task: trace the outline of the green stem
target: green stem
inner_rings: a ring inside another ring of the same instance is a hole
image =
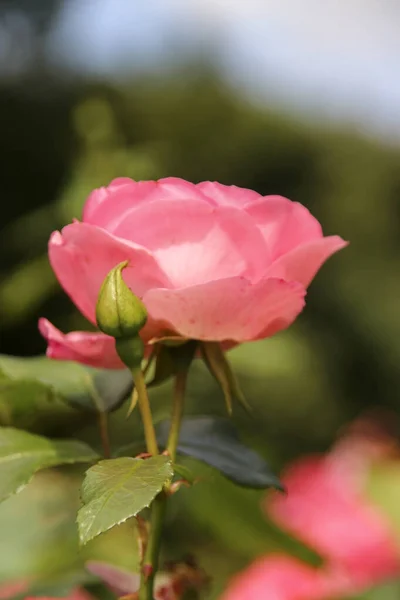
[[[163,526],[166,510],[166,505],[167,495],[163,490],[154,500],[151,506],[150,535],[148,541],[142,566],[142,576],[141,585],[139,593],[139,600],[153,600],[153,594],[155,577],[158,570],[161,541]]]
[[[142,566],[142,579],[139,594],[139,600],[153,600],[154,579],[158,569],[161,541],[168,494],[167,486],[153,501],[151,509],[150,534]],[[167,451],[173,463],[175,461],[181,423],[183,413],[185,392],[187,376],[187,371],[183,370],[178,372],[176,377],[172,411],[171,424],[167,446]]]
[[[178,372],[177,376],[176,376],[172,410],[171,423],[167,445],[167,451],[173,463],[176,459],[176,454],[179,436],[183,413],[187,376],[187,370],[183,370]]]
[[[108,414],[99,410],[98,415],[98,419],[100,434],[101,441],[103,449],[104,458],[108,460],[111,456],[111,452],[109,436],[108,421]]]
[[[149,399],[144,377],[142,370],[139,368],[132,370],[132,375],[138,395],[138,402],[144,429],[147,451],[152,455],[157,455],[159,452],[152,416]]]

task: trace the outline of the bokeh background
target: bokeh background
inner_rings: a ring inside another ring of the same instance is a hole
[[[234,417],[244,437],[277,469],[300,454],[328,449],[342,427],[371,408],[392,411],[395,431],[400,389],[400,75],[400,4],[392,0],[325,0],[245,0],[149,0],[145,3],[119,0],[1,0],[0,5],[0,126],[1,242],[0,269],[1,353],[28,356],[44,353],[45,345],[37,330],[37,319],[44,315],[65,331],[88,326],[59,288],[48,264],[46,250],[49,234],[80,215],[87,193],[117,176],[129,176],[137,180],[176,176],[194,181],[211,180],[252,188],[263,194],[281,194],[305,204],[322,223],[326,234],[339,234],[352,244],[326,264],[309,290],[307,308],[290,331],[231,352],[232,361],[258,419],[250,419],[238,409]],[[78,572],[88,555],[131,567],[136,561],[128,524],[78,551],[74,519],[78,498],[79,473],[65,469],[42,475],[18,497],[0,506],[0,581],[39,573],[48,578]],[[166,534],[166,554],[173,557],[192,552],[214,579],[208,598],[217,598],[228,578],[258,555],[281,547],[302,555],[264,519],[259,506],[262,494],[240,489],[207,471],[205,484],[174,497]],[[200,365],[191,379],[188,411],[224,414],[222,397]],[[121,445],[131,439],[137,423],[126,423],[124,409],[112,417],[112,440]],[[164,415],[168,386],[155,391],[153,401],[157,416]],[[79,434],[95,440],[89,426]]]

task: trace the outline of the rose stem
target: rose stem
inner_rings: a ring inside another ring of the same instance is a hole
[[[153,600],[153,593],[154,581],[158,568],[161,541],[164,519],[165,517],[168,486],[154,499],[151,509],[151,516],[150,533],[142,568],[143,573],[142,582],[139,594],[139,600]],[[187,377],[187,369],[178,371],[176,378],[173,399],[173,404],[170,430],[167,445],[167,451],[173,463],[175,461],[181,423],[183,413],[186,383]]]
[[[187,376],[187,369],[178,371],[176,378],[173,399],[173,403],[171,421],[171,425],[167,445],[167,451],[173,463],[175,462],[181,424],[183,414]]]
[[[159,452],[152,416],[149,399],[144,377],[142,370],[140,368],[131,370],[138,396],[138,402],[144,429],[147,451],[150,455],[157,455]]]
[[[108,416],[106,412],[100,411],[98,413],[98,419],[100,435],[102,445],[103,449],[104,458],[108,460],[111,456],[111,452],[109,434],[108,420]]]

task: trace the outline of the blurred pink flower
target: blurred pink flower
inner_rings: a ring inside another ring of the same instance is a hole
[[[23,580],[19,581],[12,581],[0,584],[0,600],[7,600],[13,597],[22,593],[27,587],[26,581]]]
[[[24,590],[28,588],[28,583],[23,581],[14,581],[0,586],[0,600],[10,600],[17,595],[23,594]],[[57,597],[60,600],[94,600],[94,598],[84,590],[81,588],[74,588],[67,596]],[[31,596],[27,595],[24,600],[56,600],[56,597],[46,596]]]
[[[282,480],[288,492],[287,496],[271,496],[266,503],[267,513],[280,524],[320,552],[327,560],[329,564],[342,571],[355,587],[362,587],[374,584],[400,573],[400,562],[399,551],[389,523],[379,509],[366,499],[363,489],[366,476],[374,456],[378,453],[378,445],[356,436],[351,436],[339,442],[330,453],[324,456],[309,457],[300,459],[289,467],[283,475]]]
[[[92,596],[82,589],[77,588],[71,592],[68,596],[61,597],[55,597],[39,596],[31,597],[27,596],[25,600],[58,600],[73,600],[94,600],[93,596]]]
[[[317,570],[289,557],[281,555],[263,557],[254,562],[244,571],[234,577],[220,599],[221,600],[324,600],[326,591],[326,586],[322,574]]]
[[[375,461],[384,460],[392,454],[393,441],[365,420],[356,422],[350,433],[337,443],[331,452],[323,456],[313,456],[299,459],[284,472],[282,480],[288,492],[286,496],[280,495],[269,496],[265,503],[266,513],[280,525],[320,552],[326,562],[322,568],[314,569],[289,557],[279,556],[268,556],[258,560],[232,580],[221,600],[259,600],[263,598],[270,600],[330,600],[350,597],[400,575],[400,553],[396,539],[384,514],[365,497],[364,488],[369,471]]]
[[[82,223],[77,221],[52,234],[49,244],[49,258],[56,275],[64,289],[89,322],[95,323],[95,305],[101,284],[107,273],[118,263],[128,260],[130,265],[123,271],[124,279],[133,292],[144,300],[150,319],[141,333],[145,342],[169,334],[195,339],[235,343],[266,338],[289,326],[303,309],[306,288],[327,258],[347,244],[338,236],[324,237],[319,223],[302,205],[279,196],[262,196],[251,190],[206,181],[196,185],[177,178],[137,182],[127,178],[113,180],[108,187],[94,190],[85,203]],[[79,332],[64,335],[43,318],[40,323],[40,330],[48,342],[48,355],[53,358],[77,360],[90,365],[108,367],[123,366],[116,354],[113,341],[103,334]]]

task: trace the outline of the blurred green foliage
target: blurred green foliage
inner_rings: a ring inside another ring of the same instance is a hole
[[[80,216],[87,193],[120,175],[142,180],[176,175],[193,181],[210,180],[252,188],[263,194],[281,194],[305,204],[322,223],[326,233],[336,233],[351,241],[350,247],[330,260],[309,289],[307,309],[291,329],[271,339],[238,348],[231,353],[232,362],[257,418],[251,418],[237,408],[233,417],[245,439],[277,469],[301,453],[328,449],[339,428],[370,407],[398,409],[400,384],[400,249],[400,149],[385,147],[350,130],[329,130],[318,124],[305,123],[251,104],[221,84],[211,73],[196,71],[165,79],[139,81],[125,87],[77,83],[52,87],[6,87],[0,88],[2,212],[0,271],[1,352],[18,355],[41,354],[46,347],[37,330],[37,318],[44,315],[65,331],[88,326],[59,288],[47,261],[46,246],[50,233]],[[0,581],[35,574],[48,578],[81,570],[85,559],[95,558],[134,568],[137,561],[130,529],[133,523],[115,529],[78,551],[75,519],[80,471],[67,468],[42,474],[15,499],[7,500],[0,508]],[[260,508],[263,493],[240,489],[205,467],[202,482],[193,490],[184,490],[172,498],[166,533],[165,555],[173,559],[192,552],[214,579],[209,598],[217,598],[228,577],[260,554],[281,548],[299,554],[265,519]],[[223,398],[203,366],[197,365],[190,380],[188,413],[225,414]],[[111,431],[115,447],[131,442],[139,428],[138,415],[127,422],[125,406],[112,416]],[[168,383],[152,391],[152,402],[158,420],[168,415]],[[74,435],[89,442],[98,439],[95,426],[84,424]],[[57,427],[57,435],[70,433],[68,420],[61,433]]]

